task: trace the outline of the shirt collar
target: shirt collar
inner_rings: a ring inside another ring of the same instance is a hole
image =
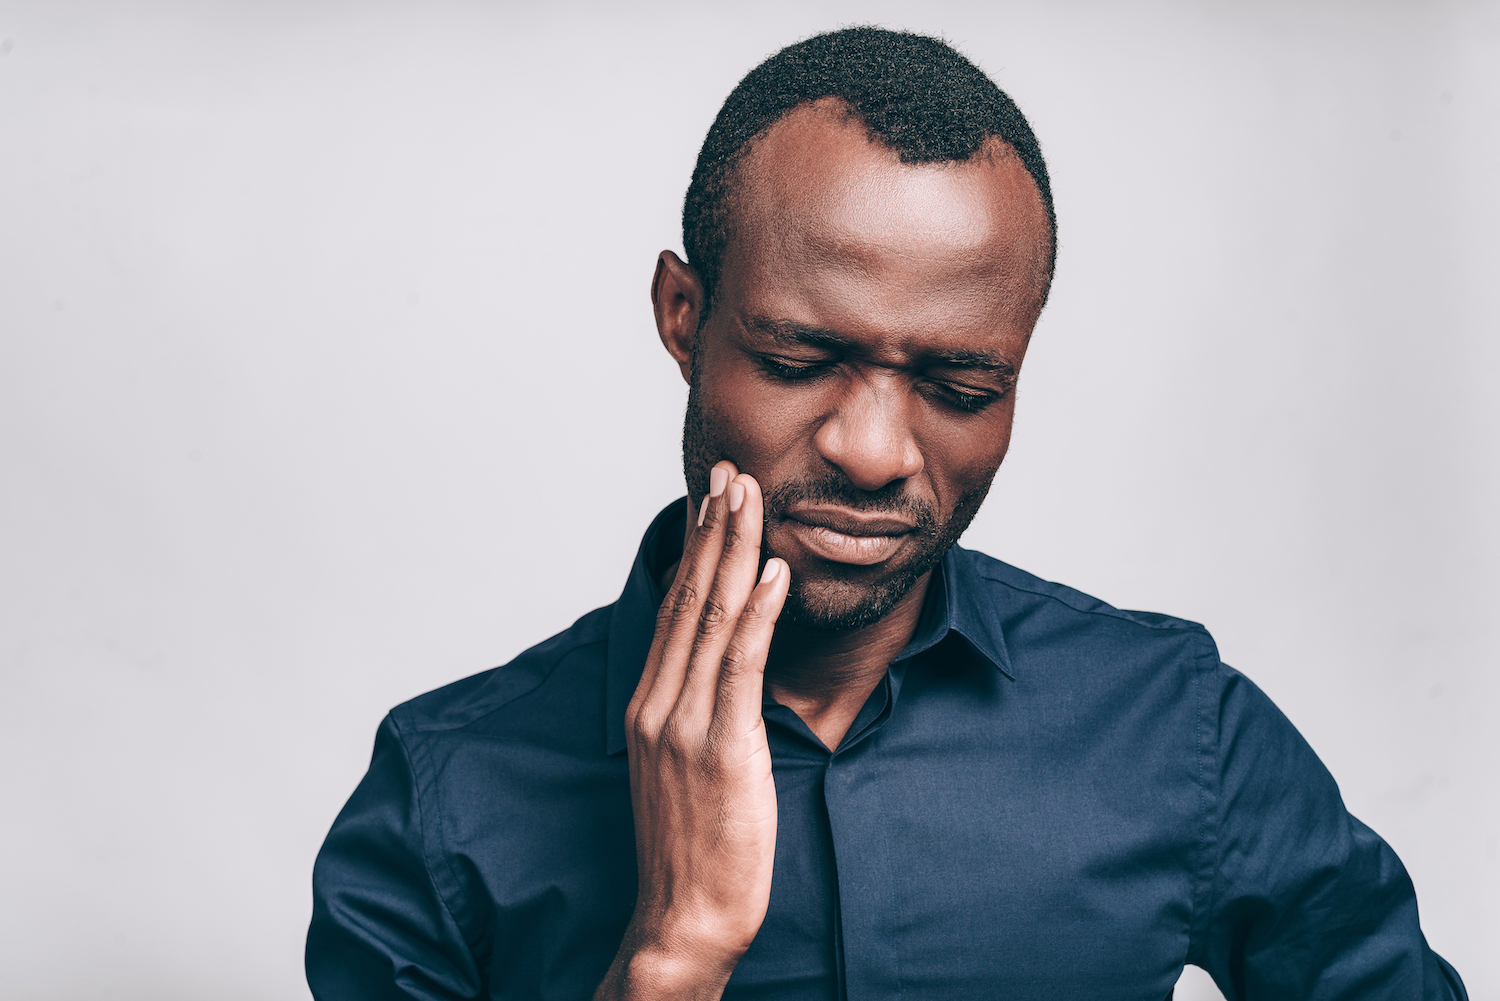
[[[687,510],[686,498],[680,498],[662,510],[647,529],[619,601],[614,604],[610,623],[606,686],[606,753],[613,755],[626,749],[624,714],[641,676],[654,634],[657,610],[665,596],[658,581],[661,573],[681,557]],[[905,662],[934,647],[954,632],[973,654],[1013,680],[1013,670],[1003,636],[998,609],[986,596],[971,553],[955,545],[944,557],[930,587],[919,622],[911,640],[895,660]]]

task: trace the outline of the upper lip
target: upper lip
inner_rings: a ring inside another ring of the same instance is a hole
[[[893,536],[908,533],[916,527],[914,522],[890,515],[880,516],[851,511],[845,509],[812,506],[793,508],[786,513],[790,519],[813,526],[826,528],[849,536]]]

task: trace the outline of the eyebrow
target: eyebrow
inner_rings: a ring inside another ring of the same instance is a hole
[[[787,320],[773,320],[757,317],[746,321],[745,325],[756,332],[766,335],[779,342],[790,345],[804,345],[840,349],[849,349],[855,346],[853,341],[833,331]]]
[[[849,350],[858,347],[854,341],[834,331],[788,320],[774,320],[758,317],[745,320],[746,326],[783,344],[812,346],[838,350]],[[1011,362],[994,353],[977,350],[939,350],[921,353],[921,361],[927,366],[965,368],[998,373],[1006,377],[1014,376],[1015,367]]]

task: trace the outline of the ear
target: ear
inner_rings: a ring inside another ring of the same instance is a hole
[[[700,281],[691,267],[670,251],[664,251],[659,255],[651,289],[651,296],[658,333],[667,351],[677,361],[684,381],[690,380],[690,361],[703,305],[703,291]]]

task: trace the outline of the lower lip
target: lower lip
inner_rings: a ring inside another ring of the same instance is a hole
[[[801,545],[814,555],[833,562],[858,565],[873,565],[884,561],[892,556],[901,546],[904,535],[853,536],[824,527],[811,525],[796,521],[787,521],[788,526]]]

